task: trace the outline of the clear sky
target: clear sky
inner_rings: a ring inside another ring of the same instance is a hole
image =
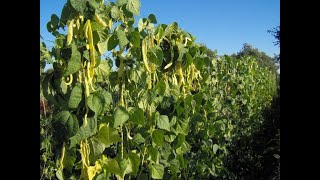
[[[248,43],[252,45],[272,57],[280,51],[278,47],[273,44],[275,40],[273,36],[266,31],[280,25],[280,0],[192,0],[140,0],[141,4],[140,15],[137,20],[141,17],[147,17],[151,13],[156,15],[158,23],[162,23],[169,24],[176,21],[180,27],[198,38],[196,42],[203,43],[213,50],[217,50],[219,55],[236,53],[241,50],[244,43]],[[40,0],[40,32],[43,38],[47,40],[53,40],[53,36],[47,32],[46,23],[50,20],[51,14],[56,14],[60,17],[62,8],[67,0]],[[45,41],[47,45],[52,46],[51,42]]]

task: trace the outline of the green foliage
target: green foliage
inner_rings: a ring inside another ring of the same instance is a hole
[[[151,178],[156,179],[163,179],[164,169],[163,165],[159,164],[153,164],[155,165],[150,164],[149,167],[149,168],[151,172]]]
[[[140,9],[141,3],[140,5],[140,0],[128,0],[128,2],[126,8],[135,15],[140,15]]]
[[[112,143],[116,143],[120,141],[121,139],[119,135],[117,130],[114,128],[108,127],[104,124],[101,124],[98,132],[98,140],[107,146],[111,144]]]
[[[126,122],[129,118],[129,114],[124,107],[118,106],[115,111],[114,114],[114,127],[117,127],[121,125]]]
[[[275,46],[279,46],[280,48],[280,26],[279,26],[272,28],[272,29],[267,31],[267,32],[272,34],[276,40],[274,43]]]
[[[74,136],[70,137],[70,147],[73,147],[81,141],[86,139],[91,136],[95,134],[97,130],[97,122],[95,118],[93,117],[89,117],[91,118],[87,118],[87,124],[84,124],[82,125]]]
[[[77,84],[72,90],[70,96],[68,107],[71,109],[76,109],[81,101],[82,99],[82,93],[83,95],[81,84]]]
[[[280,49],[280,26],[279,26],[272,28],[273,29],[266,31],[269,33],[273,35],[276,40],[274,43],[274,45],[279,47]],[[280,63],[280,53],[277,55],[275,55],[276,62]]]
[[[51,171],[48,177],[56,176],[60,179],[141,179],[145,178],[162,179],[208,179],[225,176],[224,159],[228,153],[228,148],[235,140],[253,133],[262,123],[261,113],[264,108],[268,107],[276,90],[274,73],[265,67],[259,66],[256,60],[251,57],[236,58],[227,56],[220,58],[206,47],[195,42],[193,36],[180,28],[176,22],[169,25],[159,24],[156,28],[157,18],[152,14],[139,20],[137,28],[133,27],[134,16],[140,13],[140,0],[118,0],[117,3],[92,0],[69,1],[65,4],[60,17],[52,16],[48,29],[56,38],[54,48],[49,52],[42,43],[39,62],[44,63],[54,59],[52,72],[42,73],[41,82],[41,91],[53,110],[52,132],[50,137],[55,154],[49,153],[50,147],[43,154],[51,158],[54,165],[44,166]],[[56,30],[67,27],[68,35],[58,34]],[[100,58],[104,54],[111,54],[106,60]],[[75,26],[68,26],[74,21]]]
[[[264,121],[261,127],[255,132],[251,136],[243,137],[240,139],[235,141],[229,148],[229,152],[228,156],[225,160],[225,167],[227,167],[229,171],[229,177],[232,179],[236,178],[243,179],[272,179],[280,179],[280,111],[280,97],[279,95],[273,98],[272,104],[270,108],[265,109],[263,113]]]
[[[257,49],[253,47],[249,44],[245,43],[242,48],[241,51],[236,54],[234,54],[231,56],[238,58],[238,59],[242,57],[254,57],[257,61],[259,65],[259,66],[263,67],[267,67],[268,68],[275,73],[276,71],[275,60],[267,55],[266,53],[262,52],[261,52]]]
[[[40,74],[41,76],[44,72],[44,69],[47,63],[52,63],[51,53],[48,50],[45,44],[46,43],[41,42],[40,45]]]

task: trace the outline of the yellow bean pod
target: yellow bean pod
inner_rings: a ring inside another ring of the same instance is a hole
[[[104,27],[108,26],[107,25],[99,16],[100,15],[95,14],[94,17],[94,18],[97,22],[98,24]]]
[[[152,75],[148,74],[147,81],[147,85],[148,89],[151,89],[152,87],[152,83],[151,76]]]
[[[113,23],[112,19],[109,19],[109,25],[108,25],[111,31],[113,24]]]
[[[89,43],[90,57],[91,64],[94,68],[95,64],[95,56],[94,49],[93,40],[93,36],[91,26],[90,20],[88,20],[88,41]]]
[[[79,18],[81,21],[82,23],[84,20],[84,16],[80,15],[79,14]]]
[[[191,66],[191,79],[190,77],[191,81],[192,82],[193,82],[195,73],[194,70],[194,64],[191,64],[190,68]]]
[[[65,156],[65,143],[63,142],[62,152],[61,153],[60,163],[60,167],[63,171],[64,167],[63,163]]]
[[[188,42],[188,40],[191,41],[191,39],[187,37],[185,37],[185,41],[184,46],[186,46]]]
[[[76,26],[78,30],[79,29],[81,24],[80,23],[79,17],[76,22]]]
[[[57,62],[57,66],[58,68],[63,69],[66,67],[66,61],[62,59]]]
[[[127,134],[128,139],[132,140],[133,138],[129,135],[131,134]]]
[[[86,97],[89,97],[90,93],[88,81],[86,77],[84,78],[85,84],[85,91]]]
[[[173,85],[177,85],[177,79],[175,75],[176,74],[173,74],[172,79],[172,83]]]
[[[178,61],[176,63],[176,68],[179,79],[178,80],[178,84],[180,87],[183,82],[184,84],[184,79],[182,71],[181,63],[182,62]]]
[[[88,28],[89,20],[87,21],[86,22],[83,28],[84,37],[87,38],[88,38]]]
[[[154,39],[155,39],[153,35],[151,35],[150,38],[150,46],[153,47],[154,47]]]
[[[94,76],[94,67],[92,65],[89,70],[89,77],[91,78],[91,82]]]
[[[74,75],[70,74],[68,83],[67,81],[65,81],[66,85],[71,85],[71,84],[73,80],[73,76]]]
[[[143,60],[144,66],[147,72],[151,73],[151,72],[148,65],[147,58],[147,43],[146,39],[143,39],[142,44],[142,50]]]
[[[153,62],[152,64],[151,62],[150,67],[151,72],[155,72],[156,70],[156,68]]]
[[[83,169],[85,169],[89,166],[87,160],[87,155],[88,157],[87,150],[87,146],[85,142],[83,141],[81,141],[80,144],[80,150],[82,161]]]
[[[81,84],[82,82],[82,76],[81,71],[79,71],[78,76],[78,80]]]
[[[92,91],[96,91],[95,90],[93,86],[93,83],[92,83],[94,75],[94,67],[92,66],[90,66],[90,62],[88,62],[87,67],[87,85],[89,90],[89,86],[91,87]]]
[[[171,62],[167,64],[164,68],[165,69],[167,69],[172,66],[173,63]]]
[[[94,75],[94,70],[93,65],[92,67],[90,62],[87,63],[87,68],[88,82],[90,85],[92,82],[93,77]]]
[[[102,169],[101,165],[100,165],[99,161],[96,161],[95,164],[95,166],[89,166],[87,169],[88,180],[93,180],[93,179],[95,175],[100,173]]]
[[[68,29],[67,41],[67,45],[70,45],[72,41],[73,35],[73,28],[74,20],[73,18],[69,24]]]

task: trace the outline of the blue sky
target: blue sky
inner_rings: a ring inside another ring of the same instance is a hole
[[[176,21],[180,27],[198,38],[196,42],[203,43],[213,50],[217,50],[219,55],[236,53],[241,50],[244,43],[248,43],[252,45],[272,57],[280,51],[278,47],[273,44],[275,40],[273,36],[266,31],[280,25],[280,0],[196,0],[141,0],[140,16],[135,19],[137,20],[141,17],[147,17],[151,13],[156,15],[158,23],[162,23],[169,24]],[[62,8],[67,0],[40,0],[40,34],[47,40],[53,40],[53,36],[47,32],[46,23],[50,20],[51,14],[56,14],[60,17]],[[47,45],[52,46],[52,43],[45,41]]]

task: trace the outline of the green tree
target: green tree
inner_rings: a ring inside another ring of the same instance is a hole
[[[276,26],[278,27],[274,27],[273,29],[267,31],[267,32],[272,34],[276,40],[274,43],[274,45],[280,47],[280,26]],[[279,55],[276,55],[275,58],[277,62],[280,62],[280,52]]]
[[[264,52],[260,51],[256,48],[255,48],[251,45],[245,42],[242,48],[238,53],[230,55],[233,57],[238,59],[242,57],[250,56],[254,57],[257,61],[259,66],[263,67],[267,67],[269,69],[274,72],[276,72],[277,68],[275,64],[275,58],[272,58],[269,56]]]
[[[217,58],[217,50],[214,50],[214,51],[209,48],[204,44],[201,43],[201,44],[205,49],[205,53],[210,59],[215,58]]]
[[[280,26],[276,26],[278,27],[274,27],[273,29],[266,31],[269,33],[270,33],[275,37],[276,41],[275,40],[274,45],[280,47]]]

